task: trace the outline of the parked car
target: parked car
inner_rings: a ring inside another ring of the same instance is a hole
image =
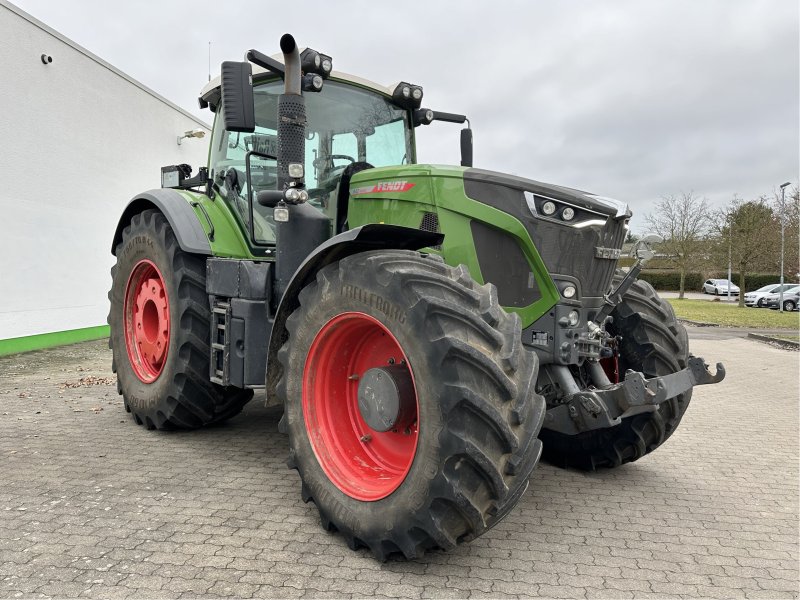
[[[744,296],[744,303],[746,306],[765,307],[766,305],[764,301],[765,297],[771,293],[779,293],[782,286],[784,291],[784,292],[792,287],[795,287],[796,284],[786,284],[774,283],[762,287],[757,290],[745,293]]]
[[[740,291],[739,287],[734,284],[730,281],[726,279],[709,279],[704,282],[702,290],[705,294],[723,295],[727,295],[729,287],[731,295],[738,295]]]
[[[783,292],[783,309],[786,311],[792,311],[797,310],[800,303],[800,285],[795,285],[793,286]],[[772,309],[778,309],[780,304],[780,293],[772,293],[767,296],[764,301],[767,306]]]

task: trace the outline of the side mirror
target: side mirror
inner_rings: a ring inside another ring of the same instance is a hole
[[[647,244],[656,244],[661,243],[664,241],[663,237],[655,233],[651,233],[644,236],[641,241]]]
[[[461,166],[469,167],[473,167],[473,141],[472,130],[469,128],[465,128],[461,130],[460,144],[461,146]]]
[[[634,244],[631,250],[631,255],[643,264],[643,265],[655,256],[655,252],[652,250],[651,245],[663,242],[663,238],[656,234],[648,234]]]
[[[254,100],[252,82],[252,68],[250,62],[241,62],[227,61],[222,63],[221,78],[221,103],[225,121],[225,126],[228,131],[252,133],[255,129],[255,121]]]

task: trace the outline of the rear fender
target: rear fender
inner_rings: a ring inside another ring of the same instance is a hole
[[[386,249],[401,249],[414,250],[441,245],[445,235],[400,226],[380,224],[367,224],[347,231],[331,238],[316,248],[314,252],[307,257],[294,274],[278,306],[269,342],[266,384],[268,404],[276,403],[275,389],[281,374],[280,362],[276,359],[278,351],[287,338],[286,319],[299,305],[299,293],[309,283],[314,280],[318,271],[327,265],[339,261],[347,256],[371,250]]]

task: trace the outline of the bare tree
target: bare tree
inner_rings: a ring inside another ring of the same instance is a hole
[[[672,195],[662,197],[656,204],[654,212],[646,216],[645,220],[650,228],[664,239],[663,244],[659,245],[659,251],[665,254],[667,259],[675,265],[680,274],[679,299],[684,297],[686,273],[701,259],[705,250],[704,239],[711,226],[711,212],[706,198],[697,196],[690,192],[682,192],[679,196]]]
[[[764,197],[755,200],[744,202],[735,198],[727,206],[718,213],[717,228],[720,243],[726,245],[732,262],[739,274],[739,306],[743,308],[746,279],[746,275],[765,269],[774,268],[780,247],[780,225],[777,215]]]

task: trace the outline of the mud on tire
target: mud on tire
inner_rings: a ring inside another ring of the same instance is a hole
[[[633,416],[625,419],[616,427],[591,431],[572,436],[546,429],[541,430],[540,438],[544,445],[543,460],[557,466],[589,470],[614,467],[637,460],[656,449],[670,437],[677,427],[690,402],[692,390],[662,403],[657,411]],[[663,376],[685,368],[689,362],[688,337],[684,327],[678,322],[671,306],[659,297],[651,285],[643,281],[636,281],[612,313],[613,323],[608,328],[612,334],[621,336],[619,363],[619,371],[622,375],[627,369],[643,372],[646,377]],[[621,281],[623,274],[618,272],[613,280],[615,286]]]
[[[302,499],[316,503],[324,529],[341,532],[351,548],[368,547],[379,560],[398,553],[412,559],[433,548],[448,549],[483,534],[514,506],[527,487],[528,479],[541,454],[541,443],[537,438],[544,416],[544,399],[533,391],[539,364],[536,355],[522,348],[519,319],[499,308],[495,287],[478,285],[463,267],[451,268],[435,257],[408,251],[373,251],[347,257],[322,269],[300,295],[300,306],[287,320],[289,338],[278,354],[284,371],[277,390],[284,403],[290,446],[289,466],[297,469],[302,480]],[[304,366],[319,332],[342,314],[362,314],[384,326],[399,344],[411,367],[418,401],[417,442],[412,462],[397,488],[384,497],[371,501],[357,500],[331,481],[322,467],[310,439],[303,406]]]
[[[166,218],[157,210],[147,210],[134,216],[123,232],[121,242],[116,249],[117,264],[111,270],[112,286],[109,292],[110,310],[108,321],[111,331],[109,346],[113,352],[112,367],[118,378],[118,391],[124,398],[126,411],[131,412],[136,423],[151,429],[190,429],[223,421],[239,413],[252,396],[252,391],[218,386],[209,381],[210,311],[205,285],[205,259],[182,251]],[[158,374],[152,381],[143,381],[131,363],[131,351],[126,342],[125,301],[129,279],[134,271],[144,261],[150,262],[160,274],[168,300],[169,328],[168,347]]]

